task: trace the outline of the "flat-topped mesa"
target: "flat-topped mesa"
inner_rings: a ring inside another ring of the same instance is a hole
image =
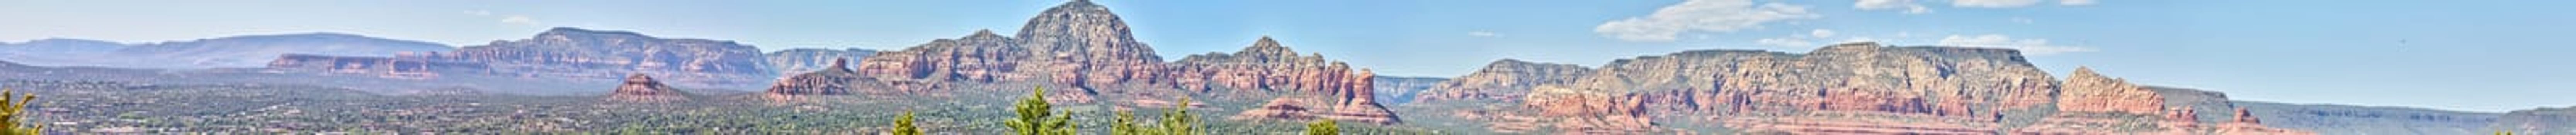
[[[1436,84],[1420,94],[1416,100],[1421,101],[1434,101],[1472,99],[1516,101],[1520,99],[1535,86],[1546,85],[1563,85],[1572,83],[1575,78],[1593,73],[1593,69],[1577,65],[1531,62],[1513,59],[1495,60],[1476,72]]]
[[[2025,110],[2050,103],[2057,86],[2049,75],[2012,54],[1993,55],[1979,49],[1960,49],[1948,47],[1886,47],[1871,42],[1837,45],[1802,54],[1752,50],[1697,50],[1616,60],[1562,85],[1540,85],[1523,100],[1538,110],[1592,110],[1568,115],[1537,116],[1541,118],[1576,117],[1582,114],[1626,114],[1630,112],[1670,116],[1734,115],[1747,117],[1710,117],[1744,130],[1799,131],[1841,131],[1851,129],[1887,130],[1964,128],[1999,120],[2007,110]],[[1827,121],[1729,120],[1736,118],[1770,118],[1784,116],[1807,116],[1825,114],[1879,115],[1871,118],[1930,119],[1914,123],[1866,119],[1822,119]],[[1759,126],[1764,125],[1814,125],[1920,125],[1924,127],[1898,126]],[[1559,102],[1585,99],[1612,101]],[[1827,135],[1833,132],[1796,132]],[[1582,104],[1613,104],[1607,106]]]
[[[647,103],[681,102],[690,100],[689,94],[679,91],[669,86],[663,84],[644,74],[631,74],[625,79],[623,84],[613,91],[605,100],[620,102]]]
[[[426,59],[434,62],[479,63],[488,64],[495,75],[552,78],[617,78],[629,73],[643,73],[658,77],[669,84],[688,86],[725,86],[756,85],[776,74],[764,65],[762,54],[757,47],[730,42],[699,39],[668,39],[646,36],[632,32],[614,31],[598,31],[573,28],[555,28],[530,38],[511,41],[495,41],[488,45],[464,47],[451,52],[426,53],[397,55],[397,59]]]
[[[2120,79],[2106,77],[2096,73],[2088,67],[2080,67],[2065,80],[2063,90],[2057,105],[2061,111],[2068,112],[2097,113],[2161,114],[2164,107],[2162,96],[2147,88],[2128,83]]]

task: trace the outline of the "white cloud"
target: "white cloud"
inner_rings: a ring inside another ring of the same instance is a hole
[[[1825,37],[1831,37],[1835,35],[1836,34],[1834,31],[1826,29],[1818,29],[1810,31],[1810,35],[1812,37],[1822,38]]]
[[[2096,51],[2092,48],[2050,45],[2046,39],[2014,39],[2008,36],[1995,34],[1966,36],[1960,35],[1951,35],[1939,41],[1938,45],[1949,46],[1976,47],[2005,48],[2016,49],[2030,55],[2044,55],[2073,52],[2085,52]]]
[[[2062,5],[2090,5],[2097,4],[2097,0],[2061,0],[2059,4]]]
[[[1607,22],[1596,27],[1595,32],[1604,36],[1627,41],[1656,42],[1667,42],[1676,40],[1676,36],[1686,32],[1714,32],[1723,33],[1752,28],[1758,28],[1765,23],[1797,19],[1819,18],[1819,15],[1808,12],[1804,6],[1775,3],[1755,4],[1748,0],[1689,0],[1682,3],[1662,8],[1647,16],[1629,18]]]
[[[536,25],[540,22],[530,17],[519,15],[512,15],[499,20],[499,22],[504,23],[510,24],[531,25]]]
[[[2037,4],[2041,0],[1954,0],[1951,5],[1958,7],[1987,8],[2008,8],[2023,7]]]
[[[1881,10],[1896,9],[1901,8],[1906,9],[1903,13],[1915,14],[1928,13],[1929,9],[1925,6],[1916,3],[1912,0],[1860,0],[1853,6],[1858,9],[1868,11]]]
[[[466,14],[478,16],[485,16],[492,15],[492,12],[484,10],[469,10],[467,11],[463,11],[464,14]]]
[[[1487,31],[1472,31],[1466,34],[1470,35],[1468,36],[1481,37],[1501,37],[1504,35],[1497,33],[1495,33]]]
[[[2010,21],[2018,23],[2027,24],[2034,23],[2034,20],[2029,18],[2021,17],[2012,17],[2014,18],[2010,18]]]

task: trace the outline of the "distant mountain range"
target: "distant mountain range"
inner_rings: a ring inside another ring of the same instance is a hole
[[[554,28],[527,38],[454,49],[440,44],[328,33],[230,37],[181,42],[130,44],[70,39],[50,39],[0,45],[0,60],[27,64],[0,63],[0,75],[34,76],[134,70],[94,67],[182,69],[255,68],[261,73],[302,73],[395,80],[437,80],[455,77],[496,77],[526,80],[606,82],[619,83],[608,100],[628,102],[673,102],[733,99],[699,98],[671,89],[708,87],[739,90],[761,89],[759,99],[787,103],[846,99],[809,96],[953,96],[957,93],[1001,90],[1056,89],[1049,99],[1059,104],[1095,104],[1129,108],[1167,108],[1181,98],[1214,103],[1253,103],[1255,108],[1222,108],[1226,119],[1258,121],[1302,121],[1326,119],[1381,125],[1404,125],[1476,131],[1465,134],[1707,134],[1732,133],[1842,134],[2479,134],[2494,131],[2547,134],[2576,134],[2576,109],[2548,108],[2500,113],[2464,112],[2410,108],[2285,104],[2230,100],[2224,93],[2134,84],[2087,67],[2057,77],[2029,64],[2019,50],[1936,46],[1889,46],[1872,43],[1833,44],[1804,54],[1757,50],[1691,50],[1621,59],[1595,66],[1500,59],[1476,72],[1458,77],[1390,77],[1315,54],[1301,54],[1269,37],[1259,37],[1239,51],[1195,54],[1167,62],[1148,45],[1135,40],[1123,20],[1103,6],[1079,0],[1044,10],[1010,36],[986,30],[897,50],[836,49],[790,49],[764,53],[752,46],[721,40],[651,37],[636,32]],[[150,74],[118,74],[122,76],[157,76]]]
[[[75,39],[45,39],[26,42],[0,44],[0,60],[23,62],[31,65],[185,69],[261,67],[282,54],[307,54],[357,56],[391,56],[398,52],[425,52],[454,50],[448,46],[434,43],[388,39],[336,33],[310,33],[303,34],[269,35],[229,37],[182,41],[134,44],[125,44],[102,41]]]

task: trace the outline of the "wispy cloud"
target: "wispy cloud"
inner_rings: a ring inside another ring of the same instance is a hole
[[[1869,11],[1895,9],[1905,9],[1903,13],[1914,14],[1930,13],[1928,7],[1916,3],[1912,0],[1860,0],[1855,3],[1854,7],[1861,10]]]
[[[532,26],[541,24],[541,21],[531,17],[523,15],[505,15],[498,19],[498,22],[504,24],[527,25]],[[495,16],[495,13],[487,10],[466,10],[461,13],[476,16]]]
[[[521,15],[512,15],[501,19],[499,22],[508,24],[531,25],[537,25],[540,23],[539,21],[529,17]]]
[[[1777,3],[1756,4],[1748,0],[1689,0],[1682,3],[1661,8],[1648,16],[1634,17],[1607,22],[1596,27],[1594,31],[1604,36],[1626,41],[1649,42],[1668,42],[1676,40],[1677,35],[1687,32],[1717,32],[1721,33],[1759,27],[1767,23],[1798,19],[1820,18],[1820,15],[1806,11],[1806,6]]]
[[[1501,34],[1488,31],[1472,31],[1467,33],[1467,35],[1477,37],[1502,37],[1505,36]]]

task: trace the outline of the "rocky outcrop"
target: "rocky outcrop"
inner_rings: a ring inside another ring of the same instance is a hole
[[[1805,54],[1744,50],[1701,50],[1617,60],[1565,85],[1542,85],[1540,91],[1555,86],[1567,92],[1534,92],[1527,96],[1531,106],[1545,110],[1564,108],[1599,108],[1603,107],[1567,106],[1538,101],[1562,97],[1617,97],[1594,102],[1634,104],[1636,109],[1592,110],[1599,112],[1574,114],[1619,114],[1631,112],[1670,116],[1694,116],[1711,121],[1728,121],[1728,126],[1751,131],[1778,131],[1796,133],[1835,133],[1818,131],[1884,128],[1868,126],[1831,126],[1895,124],[1922,125],[1989,125],[2005,111],[2033,107],[2047,102],[2055,87],[2046,74],[2024,62],[2015,50],[2001,49],[1935,47],[1886,47],[1871,43],[1854,43],[1827,47]],[[1876,123],[1872,124],[1827,124],[1815,126],[1772,126],[1768,129],[1752,125],[1816,125],[1785,122],[1818,122],[1782,120],[1820,114],[1860,115],[1870,119],[1820,119],[1852,121],[1835,123]],[[1908,121],[1929,121],[1933,123],[1880,123],[1882,117]],[[1582,117],[1578,115],[1542,116],[1542,118]]]
[[[2244,108],[2261,120],[2260,124],[2269,127],[2308,131],[2325,134],[2490,134],[2495,131],[2505,131],[2486,129],[2487,125],[2498,122],[2501,113],[2453,111],[2421,108],[2314,104],[2292,104],[2246,101],[2238,101],[2231,103]],[[2229,121],[2223,115],[2220,122]]]
[[[674,88],[663,84],[644,74],[632,74],[627,77],[621,85],[605,98],[609,101],[637,103],[655,103],[682,102],[691,100],[690,95]]]
[[[1446,78],[1426,77],[1409,77],[1387,76],[1374,76],[1373,88],[1377,95],[1376,99],[1384,103],[1391,104],[1403,104],[1412,102],[1417,97],[1421,95],[1423,91],[1429,89],[1442,82],[1450,80]]]
[[[1516,101],[1523,97],[1532,87],[1542,85],[1564,85],[1572,83],[1575,77],[1582,77],[1592,73],[1592,69],[1576,65],[1530,62],[1512,59],[1505,59],[1492,62],[1476,72],[1434,85],[1415,100],[1424,101],[1457,100],[1466,99]]]
[[[803,98],[802,96],[815,95],[850,95],[860,93],[856,91],[868,91],[867,93],[882,93],[901,92],[896,88],[883,81],[879,80],[874,77],[864,76],[847,69],[847,59],[836,59],[827,66],[818,71],[811,72],[795,75],[777,80],[772,86],[763,92],[763,97],[774,101],[791,101]]]
[[[1268,105],[1305,106],[1311,108],[1326,108],[1311,114],[1326,118],[1367,123],[1388,124],[1399,122],[1392,112],[1375,101],[1376,93],[1373,87],[1374,74],[1366,70],[1354,70],[1345,63],[1328,61],[1319,55],[1299,55],[1268,37],[1262,37],[1250,46],[1231,54],[1213,53],[1189,56],[1170,64],[1168,77],[1172,79],[1170,85],[1183,91],[1195,91],[1227,96],[1241,97],[1263,95],[1283,95]],[[1276,109],[1296,109],[1263,107],[1247,110],[1242,116],[1271,116],[1280,114],[1259,112],[1272,112]],[[1303,119],[1310,116],[1295,117],[1270,117],[1281,119]],[[1296,110],[1276,110],[1276,112],[1296,112]]]
[[[780,50],[764,54],[768,68],[772,69],[783,75],[791,75],[822,70],[827,67],[836,60],[860,60],[872,55],[877,54],[875,50],[860,49],[854,48],[840,50],[824,49],[801,48],[795,49]]]
[[[2093,113],[2161,114],[2160,112],[2165,109],[2163,96],[2143,87],[2128,83],[2119,79],[2104,77],[2094,72],[2088,67],[2080,67],[2069,76],[2066,81],[2064,90],[2057,105],[2062,112]]]
[[[574,28],[554,28],[530,38],[512,41],[496,41],[487,45],[466,47],[453,51],[398,55],[396,59],[425,59],[433,62],[482,63],[492,68],[490,74],[537,78],[618,78],[630,73],[640,73],[661,77],[665,83],[686,86],[712,86],[755,85],[775,74],[763,65],[762,57],[757,48],[732,42],[698,39],[665,39],[625,31],[598,31]]]
[[[1271,101],[1278,105],[1313,110],[1266,114],[1302,115],[1297,117],[1254,117],[1262,119],[1290,119],[1321,118],[1380,124],[1400,122],[1393,114],[1375,100],[1373,73],[1328,60],[1319,55],[1300,55],[1266,38],[1241,51],[1230,54],[1215,53],[1189,56],[1173,63],[1164,63],[1149,46],[1135,40],[1121,19],[1104,7],[1085,1],[1076,0],[1044,11],[1033,17],[1013,37],[982,30],[960,38],[934,40],[929,43],[864,58],[854,73],[891,83],[875,83],[902,87],[904,82],[941,85],[1035,84],[1071,87],[1049,87],[1067,90],[1051,95],[1050,99],[1066,99],[1078,103],[1086,103],[1099,94],[1122,94],[1115,97],[1139,97],[1139,99],[1109,100],[1127,102],[1167,102],[1159,97],[1177,97],[1185,95],[1207,95],[1214,98],[1200,100],[1243,102]],[[1245,112],[1265,112],[1257,109]]]

